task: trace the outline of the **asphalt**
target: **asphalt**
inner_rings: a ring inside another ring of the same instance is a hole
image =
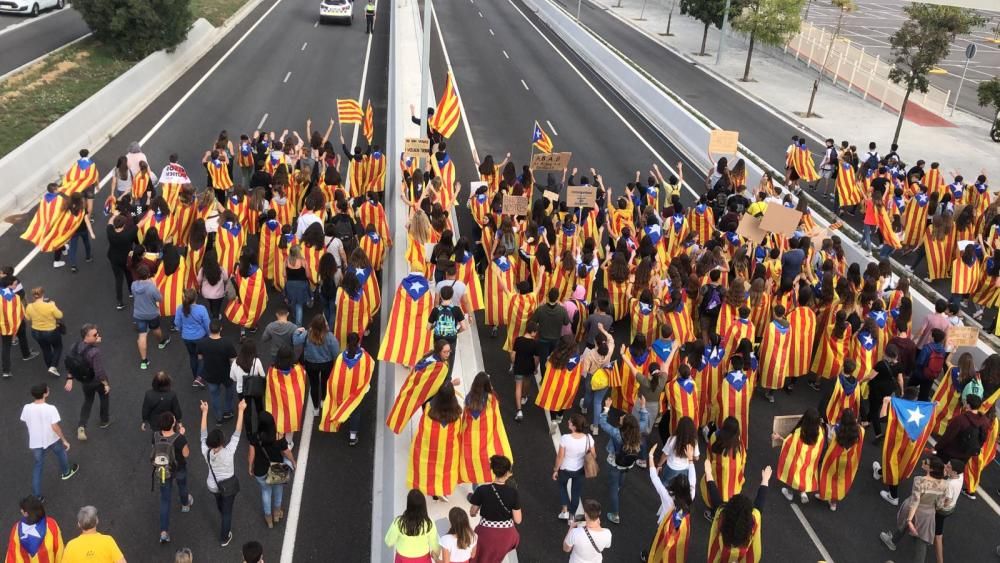
[[[653,156],[637,141],[640,136],[671,164],[681,159],[675,149],[616,96],[614,89],[591,71],[518,0],[486,4],[464,0],[435,7],[480,158],[491,153],[498,162],[509,149],[518,168],[529,157],[532,122],[550,121],[559,134],[552,137],[556,151],[572,151],[571,167],[598,168],[608,185],[620,186],[639,169],[645,177]],[[513,381],[507,375],[508,357],[501,349],[501,340],[480,331],[485,370],[493,375],[515,459],[515,474],[524,516],[518,558],[521,562],[560,561],[565,524],[556,519],[559,504],[556,487],[549,477],[555,453],[544,414],[533,405],[535,390],[530,390],[522,424],[514,422]],[[804,517],[834,561],[884,561],[891,557],[877,539],[877,532],[893,525],[896,510],[878,498],[879,484],[870,477],[870,462],[880,458],[880,448],[868,445],[852,492],[835,513],[816,501],[801,507]],[[704,112],[723,112],[739,130],[761,137],[753,149],[765,152],[768,138],[758,130],[775,131],[785,140],[793,133],[772,119],[766,120],[742,100],[726,100],[725,89],[705,83],[702,73],[689,75],[659,47],[654,61],[640,62],[647,70],[671,76],[670,86]],[[606,562],[633,561],[648,547],[655,529],[658,500],[644,472],[638,469],[629,474],[622,498],[622,525],[610,525],[614,535],[613,546],[603,554]],[[816,561],[824,559],[773,479],[763,523],[764,561]],[[756,398],[752,405],[746,493],[754,493],[763,466],[776,464],[778,452],[770,447],[770,429],[773,416],[800,413],[819,402],[819,394],[801,385],[790,395],[782,394],[774,405]],[[996,514],[982,501],[963,500],[947,527],[946,550],[949,559],[982,560],[994,545],[978,524],[996,519]],[[475,161],[462,128],[447,142],[464,187],[458,201],[468,198],[467,182],[476,178]],[[709,524],[700,517],[701,500],[697,500],[688,560],[704,560]],[[608,498],[605,476],[586,482],[583,496],[606,502]],[[432,42],[431,72],[439,82],[447,70],[436,35]],[[514,8],[519,8],[585,76],[579,77]],[[995,490],[1000,472],[991,466],[983,477],[982,490]],[[471,232],[472,224],[467,210],[459,208],[458,219],[462,233]],[[586,84],[591,83],[625,119],[623,124]],[[628,323],[615,326],[616,343],[628,341]],[[760,127],[745,125],[740,116],[760,123]],[[598,436],[599,452],[603,452],[607,437]],[[701,175],[687,164],[691,180]],[[909,554],[904,547],[897,555],[904,561]],[[770,147],[783,154],[783,144]]]
[[[267,561],[279,561],[285,524],[268,531],[261,517],[258,487],[245,475],[240,476],[244,488],[236,502],[233,545],[224,550],[217,545],[218,517],[205,485],[207,467],[193,451],[189,483],[197,505],[189,515],[173,511],[171,527],[173,542],[170,547],[157,546],[158,495],[150,491],[149,437],[139,430],[139,408],[154,371],[164,369],[173,375],[192,441],[197,438],[198,400],[207,399],[207,392],[192,390],[186,354],[177,336],[165,351],[150,350],[151,370],[140,372],[129,311],[115,311],[111,273],[105,259],[104,216],[96,211],[93,263],[80,263],[80,273],[52,269],[49,256],[38,256],[19,274],[26,288],[42,285],[64,311],[71,333],[63,340],[67,346],[76,340],[75,329],[84,322],[97,322],[104,337],[103,348],[112,383],[112,416],[116,422],[107,430],[98,430],[95,411],[89,429],[90,441],[81,443],[71,436],[70,458],[81,465],[80,473],[67,483],[56,480],[52,459],[47,463],[44,489],[48,511],[73,538],[76,509],[92,503],[101,510],[101,530],[114,536],[130,561],[171,561],[176,547],[189,546],[200,561],[232,560],[243,542],[254,538],[264,543]],[[270,114],[263,128],[297,130],[303,135],[308,116],[323,127],[335,111],[336,97],[355,98],[360,88],[366,38],[363,26],[315,27],[318,12],[312,1],[278,0],[262,2],[214,48],[94,156],[101,173],[108,171],[130,142],[144,137],[183,96],[190,95],[143,146],[153,169],[159,171],[171,152],[177,152],[198,186],[204,184],[199,159],[223,128],[233,137],[244,131],[251,133],[265,113]],[[364,421],[361,446],[347,449],[346,436],[314,433],[296,542],[296,561],[328,560],[334,551],[339,561],[368,561],[370,532],[373,398],[362,402]],[[0,447],[9,452],[6,469],[10,484],[0,492],[0,517],[6,526],[17,520],[17,501],[30,491],[31,458],[25,450],[27,435],[18,417],[31,385],[40,381],[62,382],[46,374],[40,358],[26,364],[15,358],[13,378],[4,381],[6,402],[0,409],[8,423],[0,429]],[[368,77],[368,90],[384,130],[387,24],[376,36]],[[18,238],[31,215],[15,219],[15,225],[0,238],[0,264],[17,264],[32,250]],[[50,401],[60,409],[65,433],[73,435],[82,398],[78,389],[69,395],[54,385]],[[274,9],[196,91],[191,89],[273,5]],[[278,297],[273,293],[262,323],[271,320]],[[380,336],[374,331],[365,344],[374,350]],[[223,335],[236,341],[239,333],[228,325]],[[241,443],[237,459],[245,460],[246,445]],[[379,7],[380,18],[388,23],[387,8]],[[285,489],[286,511],[292,487]]]
[[[0,77],[70,42],[91,32],[78,11],[68,7],[61,10],[47,11],[34,20],[23,16],[7,15],[0,15],[0,51],[3,55],[0,59]],[[4,31],[8,26],[23,24],[8,31]]]

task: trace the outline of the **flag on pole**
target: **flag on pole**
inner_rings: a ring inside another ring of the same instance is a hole
[[[882,449],[882,480],[885,485],[897,485],[904,479],[908,478],[914,469],[930,434],[935,403],[923,401],[911,401],[900,398],[893,397],[888,408],[888,417]]]
[[[550,137],[546,134],[537,121],[535,120],[532,140],[533,146],[542,152],[547,154],[552,152],[553,144]]]
[[[448,373],[448,364],[431,353],[426,356],[415,365],[404,382],[387,416],[386,424],[394,433],[399,434],[419,407],[432,398],[440,389],[447,379]]]
[[[359,124],[362,122],[362,112],[361,107],[358,101],[351,99],[338,99],[337,103],[338,119],[341,124],[346,124],[350,123]]]
[[[371,145],[373,141],[374,130],[373,115],[373,108],[370,99],[369,99],[366,107],[363,125],[363,133],[369,145]]]
[[[434,115],[429,118],[429,123],[433,129],[437,131],[445,138],[450,138],[457,128],[460,120],[460,115],[459,98],[454,86],[453,75],[449,72],[447,76],[447,82],[442,96],[439,101]]]

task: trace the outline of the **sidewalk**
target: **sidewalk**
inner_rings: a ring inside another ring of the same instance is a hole
[[[896,113],[886,110],[826,81],[820,84],[813,111],[824,117],[805,118],[795,113],[805,113],[817,71],[774,48],[755,46],[749,82],[741,82],[749,43],[740,35],[726,36],[721,64],[716,66],[715,61],[720,31],[713,27],[709,30],[705,57],[698,56],[703,30],[702,22],[681,14],[676,7],[671,21],[671,37],[661,35],[666,29],[669,4],[665,6],[646,1],[644,21],[638,19],[644,3],[640,0],[621,0],[621,8],[613,8],[619,0],[587,0],[592,4],[584,9],[603,10],[671,50],[732,87],[751,96],[770,108],[784,120],[820,139],[830,137],[838,141],[847,140],[864,153],[868,142],[874,140],[883,155],[888,152],[898,117]],[[1000,151],[1000,145],[989,140],[989,123],[960,109],[946,119],[955,127],[933,127],[904,120],[899,142],[901,156],[908,165],[921,159],[940,162],[943,171],[959,171],[970,184],[985,166],[987,175],[1000,173],[995,162]]]

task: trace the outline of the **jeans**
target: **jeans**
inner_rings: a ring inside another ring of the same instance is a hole
[[[329,326],[334,326],[335,312],[335,301],[321,296],[322,308],[323,313]],[[342,347],[347,343],[341,343]]]
[[[261,490],[261,500],[265,517],[270,517],[272,513],[272,503],[275,510],[281,510],[283,501],[283,485],[268,485],[266,482],[266,476],[255,476]]]
[[[915,563],[923,563],[926,559],[927,548],[930,545],[919,538],[913,537],[915,547],[913,561]],[[895,530],[892,535],[893,542],[898,545],[898,543],[908,535],[906,528]]]
[[[208,303],[210,318],[215,319],[220,319],[223,310],[224,298],[211,299],[205,298]]]
[[[62,335],[55,330],[47,331],[40,331],[32,329],[32,336],[38,344],[41,350],[46,367],[58,367],[59,365],[63,347],[62,342]]]
[[[109,395],[104,390],[102,382],[95,378],[94,380],[81,383],[81,388],[84,395],[84,401],[81,407],[79,427],[85,428],[90,416],[94,400],[96,394],[100,402],[99,409],[101,423],[107,423],[110,419],[110,414]]]
[[[579,504],[585,475],[583,468],[573,471],[558,469],[558,480],[560,500],[562,506],[567,506],[571,515],[575,514]],[[567,483],[571,482],[571,493],[567,493]]]
[[[223,414],[232,414],[234,407],[234,387],[231,382],[222,384],[208,382],[207,384],[210,396],[211,408],[215,414],[217,423],[221,423]],[[221,410],[221,404],[223,400],[222,393],[224,392],[225,410]]]
[[[597,425],[599,420],[600,414],[603,407],[603,402],[608,390],[607,388],[599,390],[593,390],[591,386],[591,380],[593,373],[584,380],[584,404],[590,411],[592,425]]]
[[[180,501],[182,506],[188,506],[189,494],[187,484],[187,466],[176,470],[171,478],[160,484],[159,516],[160,530],[165,532],[169,530],[171,506],[171,496],[174,482],[177,482]]]
[[[883,245],[879,252],[879,258],[886,258],[890,256],[895,250],[892,246],[884,242]]]
[[[192,374],[194,378],[198,378],[200,376],[201,368],[201,363],[198,357],[197,346],[197,341],[189,340],[184,339],[183,342],[188,353],[189,357],[189,363]]]
[[[877,226],[864,224],[862,232],[862,248],[866,251],[870,251],[872,244],[871,234]]]
[[[303,362],[309,383],[309,391],[313,405],[317,408],[321,408],[322,402],[325,398],[327,384],[333,364],[333,362],[315,363],[305,361]]]
[[[31,450],[34,458],[34,464],[32,478],[32,491],[35,496],[42,496],[42,483],[44,459],[46,452],[51,451],[55,454],[60,466],[60,474],[65,476],[70,470],[67,452],[61,440],[58,440],[44,448],[34,448]]]
[[[221,517],[220,542],[225,542],[231,532],[232,518],[234,503],[236,495],[226,496],[215,494],[216,506],[220,513]]]
[[[76,252],[78,240],[82,240],[85,251],[85,256],[88,261],[92,258],[92,253],[91,244],[88,231],[85,225],[81,225],[81,228],[74,233],[69,242],[69,248],[67,261],[72,268],[76,266]]]
[[[549,356],[556,346],[557,342],[552,340],[538,339],[538,346],[539,368],[539,373],[542,378],[544,378],[546,364]]]
[[[130,272],[125,264],[119,264],[111,261],[111,267],[115,282],[115,289],[116,303],[123,304],[123,286],[127,281],[127,286],[130,287],[133,280]]]
[[[626,478],[627,472],[621,470],[614,466],[608,464],[607,467],[609,494],[609,507],[608,512],[612,514],[618,514],[620,503],[620,495]]]
[[[676,477],[680,475],[688,476],[688,469],[677,470],[673,469],[668,465],[664,465],[660,477],[661,481],[664,485],[664,486],[669,488],[669,483]],[[692,487],[697,485],[695,484],[691,484]]]
[[[0,355],[3,355],[0,359],[0,364],[2,364],[2,372],[8,375],[11,371],[11,350],[13,342],[13,335],[2,335],[0,338]],[[28,358],[31,352],[28,343],[26,333],[25,323],[22,323],[17,332],[18,344],[22,358]]]

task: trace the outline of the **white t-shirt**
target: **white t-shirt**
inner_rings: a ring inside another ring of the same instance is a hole
[[[467,286],[462,281],[456,280],[442,280],[436,284],[436,290],[440,293],[441,287],[451,287],[453,290],[452,302],[457,305],[461,305],[463,296],[467,293]]]
[[[342,261],[342,255],[346,253],[342,241],[336,237],[328,237],[325,249],[326,253],[330,254],[334,257],[336,265],[339,268],[343,266]]]
[[[20,419],[26,424],[29,435],[29,449],[46,448],[59,440],[58,436],[52,429],[53,424],[60,422],[61,418],[56,407],[46,403],[29,403],[23,407]]]
[[[667,466],[676,471],[685,470],[689,467],[690,461],[685,457],[677,455],[675,451],[676,437],[673,436],[668,439],[663,448],[663,450],[667,455]],[[700,458],[700,451],[698,443],[694,444],[694,454],[696,458]]]
[[[612,542],[612,532],[608,529],[603,528],[599,530],[588,530],[594,543],[600,551],[596,551],[585,531],[583,526],[578,526],[571,530],[565,540],[566,544],[572,546],[572,551],[569,559],[569,563],[601,563],[603,560],[602,551],[610,547]]]
[[[310,211],[306,211],[299,215],[296,232],[296,238],[301,239],[305,231],[313,224],[318,223],[322,225],[322,220],[317,215]]]
[[[559,469],[570,471],[577,471],[583,468],[585,455],[592,442],[589,436],[584,435],[578,439],[571,434],[563,434],[560,438],[560,446],[565,449],[565,454]]]
[[[457,537],[451,533],[440,537],[439,544],[442,549],[448,549],[451,563],[463,563],[468,561],[472,558],[472,553],[477,541],[477,536],[473,533],[471,545],[465,549],[459,549],[457,546]]]

